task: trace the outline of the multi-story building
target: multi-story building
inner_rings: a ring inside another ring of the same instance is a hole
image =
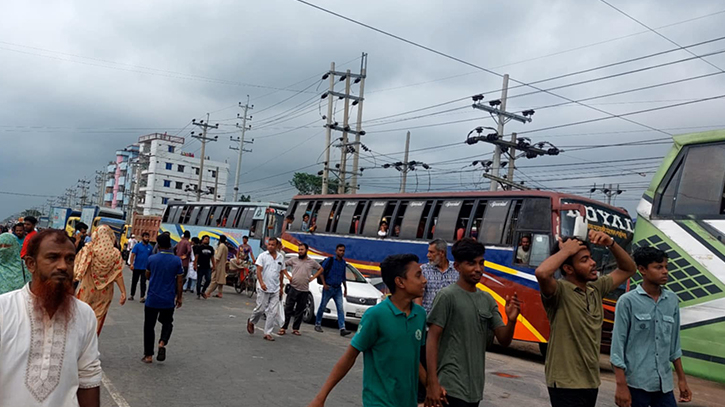
[[[107,166],[105,177],[105,192],[103,200],[103,206],[125,210],[130,209],[132,192],[132,183],[134,175],[135,164],[139,155],[139,145],[133,144],[121,150],[116,151],[116,159]]]
[[[137,212],[146,215],[161,215],[167,203],[172,200],[197,201],[196,192],[199,187],[200,158],[191,153],[182,151],[185,141],[183,137],[170,136],[165,133],[154,133],[139,137],[138,143],[140,147],[138,175],[137,179],[138,183]],[[204,164],[204,173],[202,177],[201,194],[200,201],[224,201],[226,196],[227,178],[229,165],[225,162],[212,161],[207,157]]]

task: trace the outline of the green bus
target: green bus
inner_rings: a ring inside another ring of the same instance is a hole
[[[725,383],[725,159],[725,130],[705,132],[675,136],[673,146],[664,159],[638,206],[633,247],[651,245],[668,253],[670,278],[667,288],[676,293],[680,301],[681,315],[681,341],[683,352],[683,363],[686,373]],[[633,286],[641,282],[641,276],[637,275],[632,279]]]

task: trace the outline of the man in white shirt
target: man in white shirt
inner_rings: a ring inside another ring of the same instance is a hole
[[[23,288],[0,296],[0,406],[46,407],[100,407],[100,389],[102,374],[97,341],[95,315],[90,306],[74,298],[72,280],[75,257],[75,247],[63,230],[47,229],[37,233],[29,244],[25,259],[26,265],[33,277],[31,282]]]
[[[249,334],[254,334],[254,326],[260,319],[262,315],[266,315],[264,334],[264,339],[270,341],[275,341],[271,334],[279,311],[279,304],[282,292],[281,289],[282,281],[280,277],[285,261],[284,256],[278,252],[278,240],[274,237],[269,237],[267,244],[267,251],[259,255],[256,260],[257,286],[257,305],[252,314],[247,322],[247,329]]]

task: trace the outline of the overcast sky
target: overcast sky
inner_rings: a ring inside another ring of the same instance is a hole
[[[185,151],[198,153],[201,144],[189,136],[191,119],[211,114],[211,123],[220,123],[219,142],[209,144],[207,152],[213,159],[230,162],[230,184],[234,179],[236,153],[228,149],[239,102],[251,97],[254,152],[243,157],[241,191],[259,200],[289,201],[296,191],[287,183],[295,169],[315,173],[320,170],[325,143],[322,115],[327,111],[326,101],[317,102],[328,84],[320,78],[334,60],[340,69],[359,70],[361,52],[369,53],[364,109],[364,142],[373,152],[364,154],[360,165],[368,168],[360,181],[363,192],[392,192],[398,188],[398,173],[393,169],[372,169],[402,158],[406,129],[412,132],[410,159],[431,163],[432,172],[416,171],[419,192],[427,190],[430,175],[432,190],[462,190],[479,188],[486,184],[470,164],[475,159],[490,159],[492,146],[481,143],[471,146],[462,143],[474,126],[496,126],[487,113],[471,109],[469,96],[483,92],[486,101],[500,98],[501,78],[353,24],[292,0],[180,2],[176,1],[126,2],[10,0],[4,3],[0,37],[0,219],[31,206],[46,204],[47,196],[58,196],[82,178],[90,179],[115,156],[114,151],[137,141],[139,136],[157,131],[186,137]],[[513,88],[519,81],[528,83],[676,48],[672,44],[599,1],[381,1],[349,2],[311,0],[318,5],[501,74],[511,74],[509,97],[534,91],[527,87]],[[584,102],[607,113],[574,104],[537,110],[531,124],[507,123],[505,133],[517,132],[536,141],[549,141],[567,151],[560,156],[517,161],[517,181],[589,195],[588,186],[596,182],[621,183],[626,191],[616,202],[632,211],[669,144],[576,150],[576,146],[610,144],[668,137],[649,127],[675,134],[725,127],[722,99],[629,116],[633,123],[617,118],[525,134],[529,131],[722,95],[725,76],[715,76]],[[725,13],[722,1],[611,1],[614,5],[683,46],[721,37]],[[552,91],[575,100],[719,72],[699,58],[658,68]],[[692,57],[680,50],[651,58],[535,85],[547,89]],[[509,99],[508,111],[518,111],[566,102],[542,92]],[[690,48],[699,55],[725,49],[725,40]],[[381,120],[373,120],[458,99],[462,101]],[[717,53],[706,60],[725,69],[725,56]],[[631,158],[652,158],[638,163],[604,162]],[[339,101],[335,120],[342,122],[343,101]],[[409,176],[409,192],[416,188],[416,176]]]

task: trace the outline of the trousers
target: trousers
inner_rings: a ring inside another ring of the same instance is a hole
[[[631,395],[632,407],[678,407],[674,396],[674,392],[662,393],[664,392],[648,392],[637,388],[629,387],[630,393]]]
[[[548,390],[552,407],[595,407],[598,394],[598,388],[590,389],[578,389],[556,388],[549,387]]]
[[[299,291],[290,286],[290,291],[287,295],[285,306],[285,321],[282,328],[286,330],[292,317],[294,317],[293,330],[299,330],[301,326],[303,314],[307,305],[309,293],[308,291]]]
[[[257,304],[250,318],[250,322],[256,325],[264,314],[266,317],[264,332],[265,335],[271,335],[273,331],[279,310],[279,292],[270,293],[262,291],[258,287],[256,303]]]
[[[157,320],[161,323],[162,327],[159,343],[163,341],[165,346],[168,344],[173,328],[173,320],[174,308],[166,309],[162,309],[149,307],[145,307],[144,332],[144,356],[154,356],[155,334],[155,328]]]
[[[200,294],[205,293],[211,281],[211,269],[202,269],[200,268],[197,272],[197,278],[196,291],[197,295],[202,295]]]
[[[142,270],[134,269],[132,274],[131,297],[135,296],[137,285],[140,279],[140,296],[145,298],[146,290],[146,269]]]
[[[330,285],[327,290],[323,290],[322,295],[322,299],[316,315],[316,325],[321,325],[324,312],[330,299],[334,300],[336,307],[339,330],[345,329],[345,317],[343,303],[343,291],[341,286],[334,287]]]

